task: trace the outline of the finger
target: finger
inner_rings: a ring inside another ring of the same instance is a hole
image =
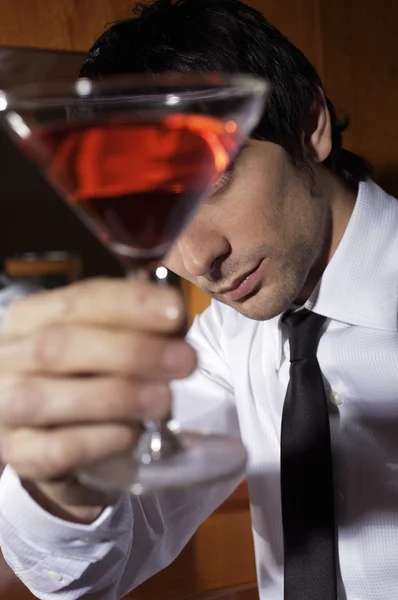
[[[157,286],[148,282],[130,281],[120,279],[92,279],[54,290],[30,295],[16,301],[11,305],[4,318],[3,330],[5,334],[14,335],[29,333],[51,323],[80,323],[132,328],[144,331],[171,333],[180,331],[184,323],[185,313],[182,297],[177,291],[171,288]]]
[[[38,429],[16,429],[5,434],[2,439],[2,456],[5,463],[11,465],[21,478],[43,481],[64,477],[75,470],[119,454],[124,454],[133,449],[138,439],[140,431],[138,427],[111,424],[96,426],[88,425],[60,428],[50,430]]]
[[[167,383],[142,383],[126,378],[97,377],[64,379],[37,377],[1,377],[0,382],[0,422],[3,427],[11,428],[22,427],[46,427],[58,425],[110,422],[134,423],[136,421],[161,419],[170,414],[171,393]]]
[[[167,380],[186,376],[192,372],[196,363],[195,352],[183,339],[162,338],[118,329],[55,325],[26,336],[11,338],[4,336],[0,339],[0,373],[30,373],[75,374],[108,373],[134,376],[156,380]]]

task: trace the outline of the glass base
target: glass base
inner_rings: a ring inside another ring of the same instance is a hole
[[[133,455],[128,457],[117,457],[97,464],[77,473],[77,477],[82,484],[106,493],[127,492],[136,495],[159,492],[164,490],[189,487],[201,484],[227,480],[244,474],[246,463],[246,452],[240,440],[226,436],[213,434],[205,435],[195,432],[181,432],[178,436],[181,447],[177,452],[167,457],[163,457],[152,461],[148,464],[138,464]]]

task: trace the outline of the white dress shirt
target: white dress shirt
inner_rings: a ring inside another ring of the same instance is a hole
[[[392,600],[398,596],[398,202],[372,183],[360,184],[356,205],[343,239],[306,307],[329,318],[318,348],[318,358],[324,377],[329,402],[335,477],[335,494],[341,579],[340,600]],[[45,513],[24,491],[11,468],[6,468],[0,487],[0,542],[6,561],[35,595],[43,600],[88,598],[116,600],[172,561],[199,525],[228,495],[238,482],[143,498],[122,497],[118,505],[107,509],[93,525],[70,524]],[[283,554],[280,489],[280,434],[282,411],[289,375],[289,344],[280,317],[263,322],[250,321],[229,307],[213,302],[211,307],[197,319],[190,333],[190,340],[199,352],[199,369],[192,377],[175,385],[176,415],[184,426],[241,435],[249,454],[247,476],[249,487],[260,600],[283,600]]]

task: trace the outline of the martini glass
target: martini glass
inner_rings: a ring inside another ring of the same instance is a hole
[[[21,150],[32,159],[59,194],[96,235],[124,264],[128,276],[164,282],[164,270],[159,268],[167,251],[189,221],[201,201],[211,194],[214,185],[233,160],[249,134],[261,119],[268,87],[265,81],[247,75],[195,74],[168,73],[91,80],[85,79],[25,86],[0,93],[0,109],[6,128]],[[80,482],[107,492],[125,490],[138,494],[230,478],[244,472],[246,460],[245,449],[239,440],[221,435],[206,435],[193,431],[182,431],[171,415],[167,420],[146,422],[137,448],[129,455],[101,462],[77,473]]]

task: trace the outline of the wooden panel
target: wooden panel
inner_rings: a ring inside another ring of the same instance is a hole
[[[182,280],[181,282],[183,294],[187,305],[188,317],[188,325],[191,325],[196,315],[201,313],[207,308],[210,303],[210,299],[207,295],[200,291],[197,287],[185,280]]]
[[[258,600],[259,596],[256,583],[250,583],[244,585],[222,588],[208,592],[202,592],[190,594],[183,596],[173,596],[173,600]],[[34,600],[35,597],[21,584],[15,580],[14,576],[3,563],[0,555],[0,592],[0,598],[7,600]],[[144,600],[153,600],[156,598],[163,598],[163,591],[158,590],[154,593],[150,591],[150,595],[146,596]],[[136,600],[138,596],[134,593],[125,596],[125,600]],[[5,584],[5,576],[9,578],[9,584]]]
[[[365,0],[359,3],[355,0],[334,0],[333,3],[321,2],[322,12],[322,23],[324,75],[325,85],[328,93],[341,112],[350,115],[351,125],[345,136],[347,147],[366,156],[375,166],[378,179],[391,193],[398,195],[398,54],[397,46],[398,6],[397,0],[384,0],[380,2]]]
[[[31,260],[17,259],[7,259],[5,263],[5,271],[10,277],[30,279],[28,278],[42,277],[48,275],[62,275],[66,276],[68,283],[77,280],[81,275],[82,265],[79,257],[72,257],[62,260],[40,259]]]
[[[132,0],[1,0],[0,39],[0,44],[42,48],[47,48],[69,50],[86,50],[101,33],[107,23],[125,18],[131,15]]]
[[[233,588],[225,588],[209,593],[190,596],[182,600],[258,600],[259,596],[258,590],[256,584],[249,584],[244,586],[237,586]]]

